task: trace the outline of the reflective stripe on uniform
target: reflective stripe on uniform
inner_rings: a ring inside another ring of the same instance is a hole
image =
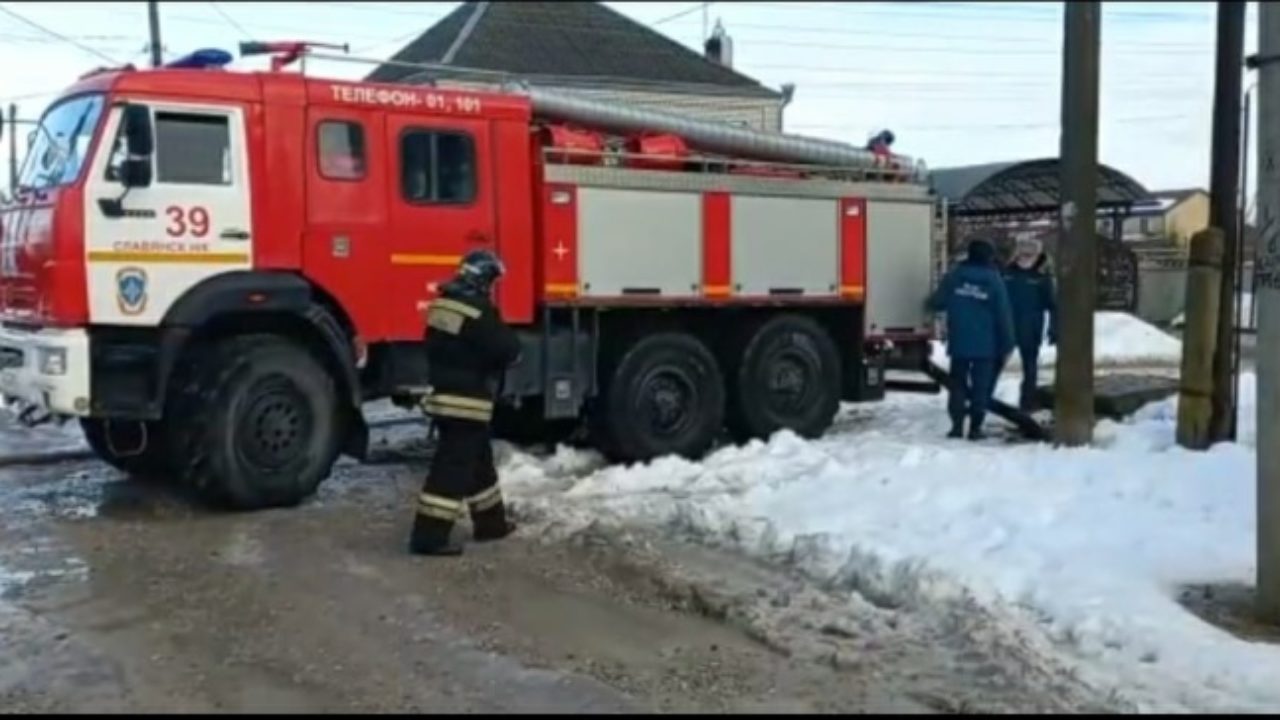
[[[419,495],[418,508],[418,513],[431,517],[448,521],[454,521],[462,515],[465,509],[465,504],[460,501],[424,492]]]
[[[446,298],[438,298],[430,302],[430,309],[440,309],[456,313],[468,319],[478,319],[482,314],[481,310],[464,303],[454,300]]]
[[[482,314],[480,310],[464,303],[446,298],[437,298],[429,303],[427,314],[427,323],[430,327],[452,335],[459,334],[465,321],[479,318]]]
[[[459,335],[466,320],[462,314],[447,308],[433,306],[428,309],[427,322],[428,327],[451,335]]]
[[[432,415],[487,422],[491,419],[493,410],[493,403],[487,400],[444,394],[434,394],[426,397],[422,402],[422,407],[424,411]]]
[[[499,487],[496,485],[469,498],[467,502],[473,511],[485,511],[503,502],[503,497]]]
[[[459,408],[446,405],[439,405],[429,400],[423,403],[423,408],[425,412],[433,416],[469,420],[480,422],[489,422],[492,418],[492,412],[479,410]]]

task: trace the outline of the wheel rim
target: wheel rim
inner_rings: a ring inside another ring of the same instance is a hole
[[[817,401],[821,385],[821,361],[805,337],[789,336],[769,357],[763,368],[766,406],[772,413],[784,416],[794,416],[803,413]]]
[[[272,470],[284,467],[304,454],[308,445],[307,441],[314,429],[314,419],[306,396],[292,383],[281,377],[269,377],[257,382],[249,391],[250,401],[237,424],[237,445],[244,460],[264,470]]]
[[[686,433],[695,422],[700,395],[696,384],[687,374],[675,367],[658,367],[647,373],[639,384],[632,410],[652,435],[662,438],[670,438]]]

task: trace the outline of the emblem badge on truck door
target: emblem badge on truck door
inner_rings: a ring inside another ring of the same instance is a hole
[[[133,316],[141,314],[146,308],[147,298],[147,286],[148,278],[146,273],[142,268],[134,267],[126,267],[119,270],[116,275],[118,307],[123,314]]]

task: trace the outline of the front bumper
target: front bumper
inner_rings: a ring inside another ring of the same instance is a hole
[[[15,404],[25,419],[37,421],[54,417],[87,416],[90,411],[90,344],[87,332],[79,329],[44,329],[31,331],[0,327],[0,393],[8,403]]]

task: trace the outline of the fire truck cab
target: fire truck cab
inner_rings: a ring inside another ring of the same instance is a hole
[[[360,407],[381,397],[409,404],[427,382],[421,309],[470,248],[495,248],[509,269],[497,292],[502,314],[521,334],[525,353],[504,381],[494,423],[500,435],[521,441],[556,441],[580,431],[616,459],[635,462],[670,453],[697,457],[722,437],[763,437],[781,428],[816,437],[828,428],[841,400],[873,400],[883,396],[885,359],[924,356],[932,325],[922,306],[932,271],[933,202],[923,182],[907,173],[773,164],[701,152],[667,133],[617,135],[540,118],[527,97],[515,94],[345,82],[281,72],[247,73],[184,67],[104,70],[86,75],[47,110],[33,138],[15,195],[0,212],[0,391],[29,422],[76,419],[101,458],[128,472],[174,476],[229,506],[246,509],[290,505],[310,496],[342,452],[363,458],[368,435]]]

